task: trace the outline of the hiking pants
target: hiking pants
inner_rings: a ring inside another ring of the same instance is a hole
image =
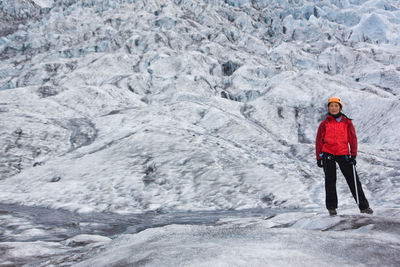
[[[356,201],[356,193],[354,183],[353,165],[349,163],[346,156],[337,156],[325,153],[324,152],[323,163],[323,167],[325,175],[326,206],[327,209],[336,209],[338,205],[338,201],[336,187],[336,182],[337,178],[336,171],[336,161],[339,166],[341,171],[345,178],[353,196]],[[367,200],[363,191],[362,186],[359,180],[358,174],[356,172],[357,187],[358,191],[359,203],[359,209],[362,210],[368,208],[369,204]]]

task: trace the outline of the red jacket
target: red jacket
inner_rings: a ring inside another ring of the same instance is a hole
[[[324,152],[335,155],[346,155],[357,156],[357,139],[354,127],[351,120],[343,116],[341,117],[341,121],[337,123],[336,119],[329,115],[320,125],[318,129],[316,140],[316,158],[321,159],[320,155]],[[350,146],[350,152],[349,149],[349,144]]]

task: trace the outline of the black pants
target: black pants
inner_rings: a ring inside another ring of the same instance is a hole
[[[356,193],[354,183],[353,165],[348,162],[346,156],[337,156],[325,153],[324,156],[323,161],[325,177],[326,204],[326,209],[336,209],[338,205],[338,201],[336,187],[336,182],[337,178],[336,171],[336,162],[338,163],[341,171],[345,178],[353,196],[356,201]],[[369,204],[367,200],[363,191],[362,186],[359,180],[358,174],[356,172],[357,187],[358,191],[359,203],[359,209],[362,210],[368,208]]]

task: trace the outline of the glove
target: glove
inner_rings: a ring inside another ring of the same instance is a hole
[[[322,168],[323,167],[323,163],[322,159],[317,159],[317,163],[318,167]]]
[[[350,156],[348,161],[349,161],[350,164],[355,166],[356,164],[356,156]]]

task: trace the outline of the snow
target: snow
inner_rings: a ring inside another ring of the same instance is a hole
[[[17,227],[15,231],[6,228],[2,233],[10,243],[4,245],[12,254],[27,259],[43,252],[29,249],[25,255],[21,248],[25,241],[32,249],[36,243],[55,264],[73,249],[91,251],[100,243],[106,254],[92,254],[83,264],[89,265],[116,253],[108,263],[141,262],[154,265],[170,252],[179,260],[170,259],[169,265],[243,265],[246,260],[255,265],[321,265],[325,262],[344,265],[359,264],[345,252],[360,237],[378,248],[379,259],[393,266],[391,251],[385,252],[381,246],[394,243],[394,249],[398,248],[398,240],[388,238],[389,232],[376,231],[374,224],[385,224],[385,217],[353,217],[358,211],[342,175],[338,175],[339,217],[329,217],[325,215],[323,171],[315,166],[314,143],[317,128],[326,113],[326,103],[330,96],[340,96],[344,104],[344,112],[353,119],[359,142],[357,166],[366,195],[373,209],[395,217],[400,204],[399,101],[400,54],[399,44],[400,4],[395,0],[249,1],[139,1],[117,0],[82,1],[4,1],[0,9],[7,21],[0,20],[0,202],[90,215],[98,213],[133,214],[266,209],[292,210],[265,220],[247,218],[227,219],[218,226],[167,226],[103,240],[99,236],[71,235],[63,237],[67,243],[46,239],[49,234],[56,235],[60,229],[50,231],[41,224],[14,217],[1,217],[6,225]],[[319,240],[325,248],[336,239],[339,243],[331,253],[316,246]],[[177,247],[188,252],[182,253],[167,244],[178,244],[178,235],[187,239]],[[84,248],[72,248],[64,244],[84,242]],[[133,244],[137,238],[147,240],[143,248]],[[219,238],[232,229],[231,239]],[[199,233],[207,238],[191,237],[191,233]],[[66,260],[77,264],[80,260],[76,258]],[[244,233],[234,227],[250,229]],[[127,251],[140,251],[132,256]],[[294,255],[285,259],[284,254]]]

